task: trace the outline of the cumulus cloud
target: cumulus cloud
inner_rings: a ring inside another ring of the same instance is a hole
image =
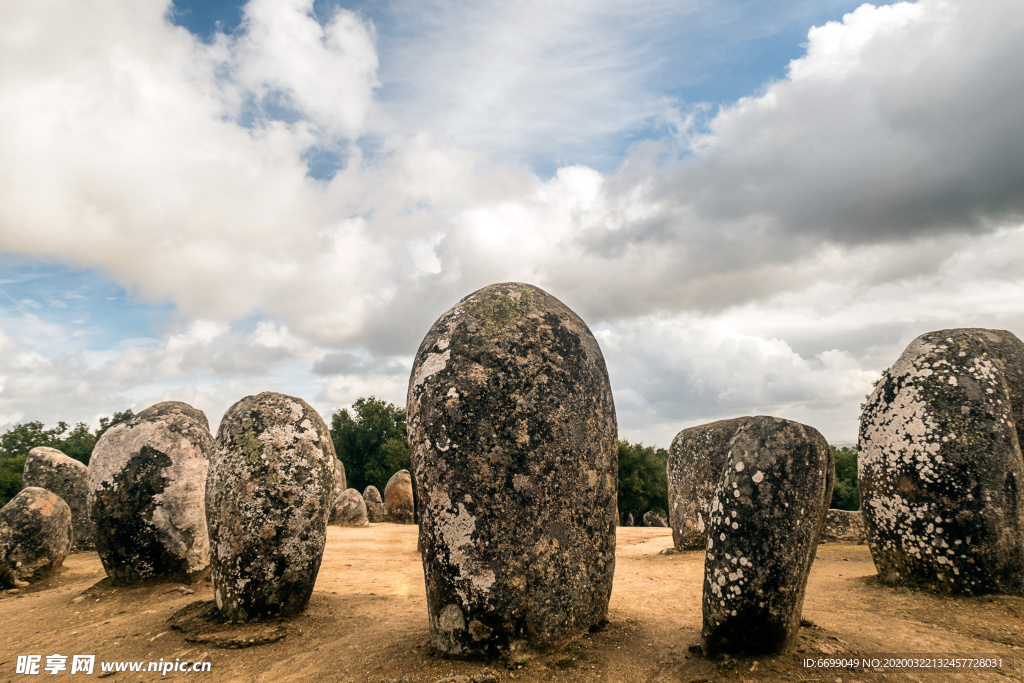
[[[697,5],[673,9],[669,3],[483,6],[457,21],[453,3],[436,3],[443,21],[412,37],[387,65],[378,56],[379,35],[367,17],[342,8],[317,21],[311,0],[251,0],[239,31],[204,42],[167,20],[167,0],[40,2],[0,5],[0,249],[101,271],[148,301],[173,304],[181,320],[153,344],[114,349],[99,357],[70,348],[34,348],[25,317],[5,319],[0,415],[27,415],[43,406],[44,391],[73,395],[61,409],[89,400],[109,411],[177,389],[219,410],[262,381],[316,396],[324,407],[349,402],[364,392],[403,402],[408,360],[431,322],[464,295],[493,281],[520,280],[542,285],[603,333],[624,425],[662,425],[732,413],[773,411],[849,425],[866,382],[924,325],[946,326],[963,319],[1021,325],[1018,249],[1024,212],[1024,70],[1023,15],[1011,0],[935,0],[862,7],[840,20],[810,30],[804,55],[792,62],[785,77],[728,106],[684,110],[652,89],[653,64],[641,39],[647,21],[682,21]],[[681,128],[636,145],[617,170],[567,162],[548,177],[527,166],[536,149],[561,145],[578,157],[593,140],[654,125],[659,120]],[[339,152],[345,163],[330,180],[313,179],[305,159],[324,146]],[[416,58],[439,76],[416,83]]]

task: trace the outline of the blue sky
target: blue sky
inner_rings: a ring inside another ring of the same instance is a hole
[[[27,420],[77,422],[171,398],[205,409],[213,424],[235,399],[267,388],[303,396],[325,415],[371,393],[402,405],[413,351],[432,322],[459,298],[490,282],[521,280],[546,288],[589,321],[607,356],[623,437],[664,446],[683,427],[742,414],[773,414],[815,425],[833,442],[854,439],[862,395],[915,335],[943,327],[982,326],[1024,333],[1024,132],[1024,19],[1012,0],[936,1],[863,5],[853,2],[525,2],[255,0],[245,3],[150,0],[20,4],[0,7],[0,429]]]

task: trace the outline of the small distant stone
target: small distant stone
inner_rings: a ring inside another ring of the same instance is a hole
[[[374,485],[367,486],[362,495],[365,503],[369,522],[373,523],[377,523],[386,521],[386,514],[383,500],[379,491]]]
[[[347,488],[347,479],[344,465],[341,460],[336,458],[335,460],[334,489],[334,500],[336,501]]]
[[[0,586],[9,588],[23,586],[25,581],[35,581],[45,577],[61,566],[71,550],[73,539],[72,517],[69,506],[59,497],[50,491],[37,487],[29,487],[22,490],[0,510]]]
[[[1024,421],[1024,343],[1009,331],[966,328],[930,332],[915,339],[883,375],[863,407],[859,438],[859,487],[867,541],[880,579],[886,583],[930,589],[943,593],[974,595],[992,593],[1024,595]]]
[[[830,509],[827,514],[821,540],[828,542],[835,542],[865,544],[865,536],[862,512],[834,509]]]
[[[365,526],[369,523],[367,515],[367,509],[362,495],[355,489],[345,489],[334,502],[329,523],[346,526]]]
[[[208,463],[213,444],[205,414],[186,403],[171,401],[152,405],[127,422],[116,425],[103,434],[95,446],[90,460],[88,504],[96,535],[96,549],[107,573],[114,585],[137,585],[162,581],[192,582],[203,579],[209,572],[209,546],[204,509],[204,498]]]
[[[623,526],[632,527],[635,525],[633,514],[629,511],[624,518],[623,522]]]
[[[667,527],[668,525],[667,520],[661,515],[652,511],[647,511],[643,517],[643,526],[648,527]]]
[[[66,455],[59,450],[47,447],[37,447],[30,450],[25,463],[22,480],[22,488],[35,487],[43,488],[52,492],[63,499],[68,505],[71,511],[74,534],[73,548],[77,550],[89,550],[95,546],[93,525],[88,510],[88,466]]]
[[[326,541],[326,528],[333,501],[336,456],[328,428],[319,414],[301,399],[269,391],[242,399],[229,408],[221,420],[207,481],[206,510],[212,554],[212,578],[216,605],[224,619],[243,622],[281,616],[295,616],[306,609],[319,570]]]
[[[402,469],[397,472],[391,477],[386,486],[384,496],[385,509],[388,520],[394,523],[405,524],[414,524],[414,504],[412,482],[411,476],[408,470]]]

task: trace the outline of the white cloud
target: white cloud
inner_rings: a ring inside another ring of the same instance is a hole
[[[702,133],[679,111],[680,134],[639,144],[614,173],[568,163],[545,181],[523,163],[543,145],[575,148],[665,114],[666,99],[650,96],[644,21],[667,17],[669,4],[651,1],[639,11],[618,4],[484,7],[425,32],[378,69],[376,32],[366,19],[341,9],[323,26],[311,16],[311,0],[252,1],[240,34],[204,44],[166,20],[167,2],[73,2],[0,5],[0,249],[100,270],[148,301],[173,303],[180,318],[157,340],[89,354],[45,339],[60,333],[27,314],[2,320],[0,416],[104,414],[178,391],[217,411],[266,384],[314,396],[324,410],[368,393],[403,402],[408,372],[400,368],[435,318],[468,292],[494,281],[530,280],[561,298],[604,334],[625,433],[670,435],[689,422],[743,412],[778,412],[848,438],[865,385],[916,334],[939,327],[985,324],[1021,331],[1024,146],[1024,16],[1015,2],[930,0],[861,9],[809,33],[806,52],[782,79],[708,117]],[[328,183],[308,178],[304,154],[323,144],[342,151],[347,162]],[[417,85],[416,57],[433,76]],[[443,18],[455,18],[455,4],[440,3]]]

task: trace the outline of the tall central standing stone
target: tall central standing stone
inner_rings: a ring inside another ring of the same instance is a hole
[[[520,637],[539,647],[553,646],[605,621],[614,571],[617,475],[616,420],[606,366],[598,344],[584,322],[557,299],[536,287],[515,283],[491,285],[463,299],[436,322],[421,343],[413,366],[408,395],[409,442],[416,483],[432,645],[448,655],[492,655]]]
[[[206,487],[206,510],[211,548],[212,579],[217,605],[222,615],[231,621],[245,621],[278,616],[293,616],[304,611],[311,596],[325,546],[326,528],[334,497],[335,453],[329,432],[320,415],[303,400],[273,392],[246,397],[229,408],[220,423]]]

